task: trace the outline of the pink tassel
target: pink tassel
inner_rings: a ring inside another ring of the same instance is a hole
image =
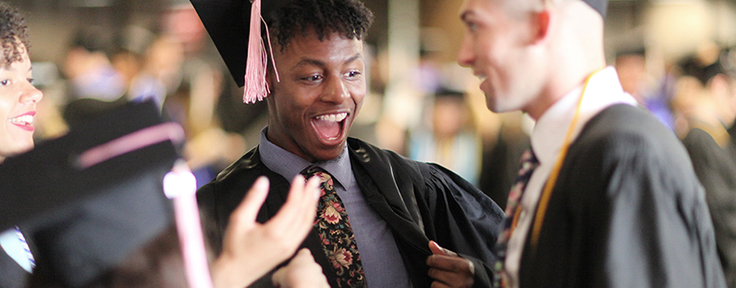
[[[254,103],[263,100],[270,92],[266,81],[267,57],[263,41],[261,37],[261,0],[253,0],[251,10],[249,37],[247,52],[246,69],[244,79],[244,86],[245,86],[243,98],[244,103]]]

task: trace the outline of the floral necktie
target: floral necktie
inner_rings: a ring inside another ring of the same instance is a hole
[[[495,278],[495,283],[494,287],[503,287],[501,278],[501,274],[504,270],[504,263],[506,256],[507,244],[515,227],[518,220],[518,214],[521,208],[519,206],[523,194],[527,184],[534,170],[539,164],[537,159],[532,150],[526,150],[521,157],[521,166],[510,192],[509,192],[507,204],[505,211],[506,216],[503,223],[503,232],[499,237],[495,248],[498,260],[495,266],[496,270],[499,274]]]
[[[367,285],[357,245],[348,217],[347,213],[341,200],[334,189],[332,176],[321,168],[315,166],[311,166],[300,172],[308,179],[317,175],[320,179],[321,198],[318,204],[316,219],[314,225],[318,232],[322,244],[323,250],[335,270],[337,277],[336,281],[339,287],[367,287]]]

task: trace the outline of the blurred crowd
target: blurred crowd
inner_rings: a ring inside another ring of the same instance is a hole
[[[141,102],[152,99],[158,105],[164,116],[180,124],[185,128],[187,139],[185,154],[200,183],[205,184],[214,177],[215,173],[244,153],[247,146],[244,136],[248,128],[266,113],[261,105],[238,105],[242,92],[229,77],[194,9],[188,4],[179,4],[162,11],[160,27],[152,28],[136,26],[125,27],[113,32],[96,26],[84,27],[75,33],[66,48],[62,63],[47,70],[58,69],[60,77],[49,83],[44,82],[42,88],[48,97],[40,109],[36,137],[41,141],[62,135],[68,128],[101,116],[104,111],[131,102]],[[41,67],[41,75],[46,70]]]

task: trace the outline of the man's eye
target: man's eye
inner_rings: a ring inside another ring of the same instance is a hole
[[[478,27],[476,23],[468,21],[467,23],[466,21],[466,26],[469,31],[474,32],[476,31]]]
[[[309,76],[302,78],[302,80],[314,82],[322,80],[322,76],[320,75],[313,75]]]
[[[33,78],[27,78],[28,83],[33,84],[35,79]]]
[[[0,80],[0,85],[5,86],[9,85],[10,84],[10,80],[6,79],[4,80]]]
[[[350,71],[345,74],[345,76],[348,78],[356,78],[361,76],[363,74],[359,71]]]

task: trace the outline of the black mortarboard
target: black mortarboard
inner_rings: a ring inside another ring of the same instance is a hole
[[[588,4],[594,9],[605,19],[607,10],[608,0],[583,0],[584,2]]]
[[[179,156],[172,142],[183,141],[183,132],[177,124],[162,122],[155,104],[148,102],[142,104],[128,105],[112,110],[100,118],[72,130],[66,136],[39,144],[35,149],[19,156],[7,158],[0,169],[0,231],[18,224],[28,231],[36,247],[37,264],[51,271],[57,282],[67,287],[81,287],[96,279],[102,272],[120,263],[131,253],[154,238],[172,224],[173,210],[162,189],[162,180]]]
[[[262,15],[268,15],[287,4],[290,0],[190,0],[223,59],[236,83],[241,87],[245,85],[245,77],[252,77],[246,74],[246,68],[250,70],[255,68],[246,67],[248,56],[254,57],[250,61],[260,61],[259,56],[249,55],[257,48],[269,49],[262,43],[250,43],[252,39],[261,39],[260,32],[252,31],[251,27],[261,27],[262,19],[252,19],[253,12],[257,12],[258,18]],[[253,6],[262,6],[261,11],[252,11]],[[249,100],[254,99],[255,95],[245,95]],[[246,91],[252,87],[246,86]],[[262,68],[265,69],[265,62]]]

